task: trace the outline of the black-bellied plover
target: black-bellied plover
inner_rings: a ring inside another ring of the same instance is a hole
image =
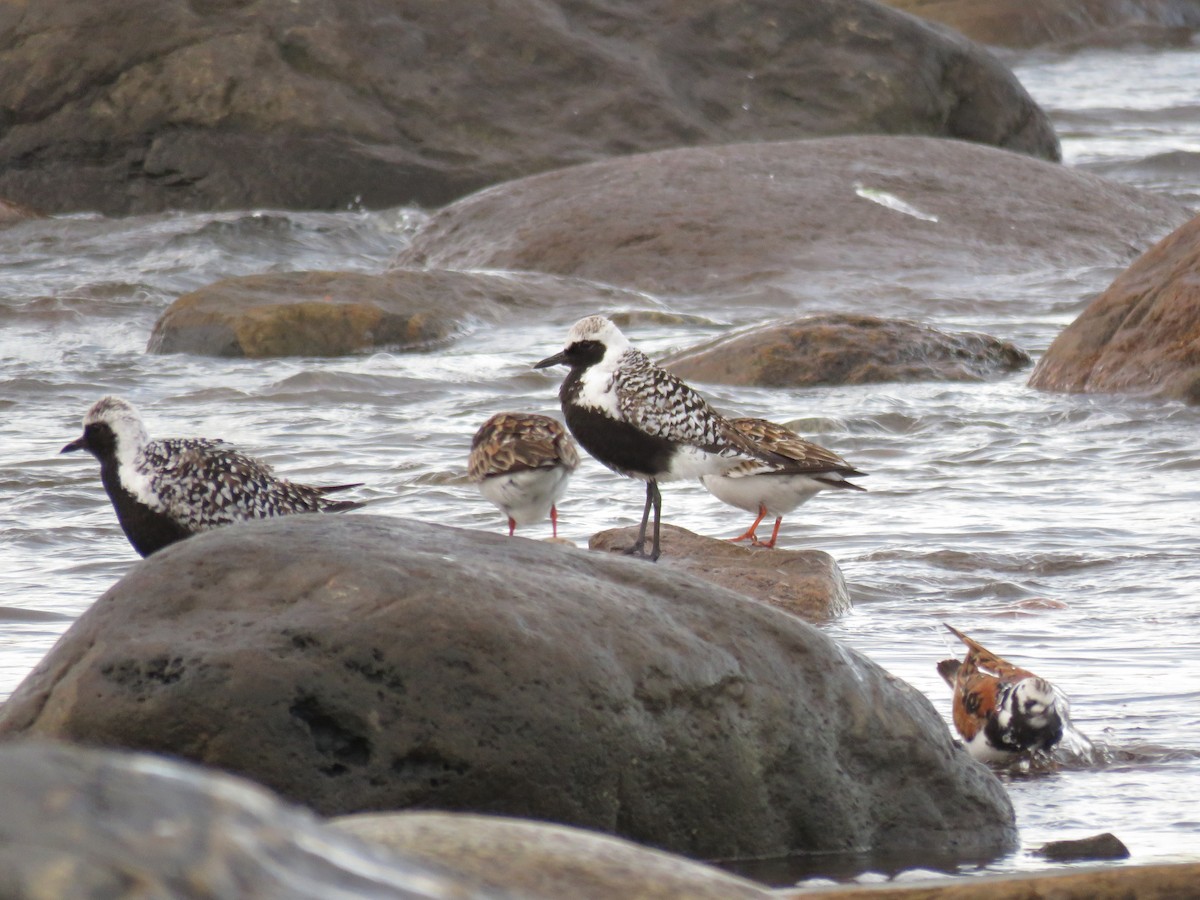
[[[993,654],[976,641],[950,626],[945,626],[969,648],[964,660],[949,659],[938,662],[937,669],[953,690],[953,722],[972,756],[984,762],[1002,763],[1010,761],[1020,753],[1051,749],[1062,739],[1065,727],[1069,725],[1067,698],[1048,681]]]
[[[785,462],[775,454],[755,447],[680,378],[654,364],[645,354],[633,347],[616,326],[603,316],[589,316],[575,323],[568,334],[563,351],[535,364],[536,369],[562,364],[571,367],[558,392],[566,424],[581,446],[600,462],[620,474],[647,482],[646,497],[638,538],[628,552],[644,556],[648,517],[653,506],[654,520],[651,561],[660,556],[661,481],[691,479],[719,471],[747,457],[760,457],[772,462]]]
[[[95,403],[83,418],[84,434],[61,449],[63,453],[86,449],[100,462],[102,483],[113,504],[120,525],[135,550],[143,557],[188,536],[235,522],[300,513],[342,511],[362,506],[358,501],[331,501],[324,496],[358,484],[318,487],[296,484],[277,477],[268,464],[243,454],[224,441],[200,438],[150,440],[140,415],[126,400],[109,396]]]
[[[750,540],[754,545],[771,548],[775,546],[783,517],[820,491],[828,489],[851,489],[861,491],[865,489],[847,480],[847,476],[862,476],[866,474],[854,468],[838,455],[777,424],[761,418],[744,417],[731,419],[730,424],[749,440],[787,460],[780,464],[766,462],[760,459],[747,460],[716,473],[702,476],[700,481],[720,501],[758,515],[749,529],[733,541]],[[770,540],[762,543],[755,534],[760,522],[768,515],[776,518]]]
[[[549,514],[553,537],[557,538],[557,503],[564,494],[571,475],[579,465],[579,456],[574,442],[561,424],[550,417],[531,413],[503,412],[492,416],[479,428],[472,440],[468,469],[469,478],[477,484],[483,496],[502,511],[507,519],[510,537],[514,534],[516,526],[538,523]]]

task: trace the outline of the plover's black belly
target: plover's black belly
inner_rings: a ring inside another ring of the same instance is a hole
[[[164,547],[190,536],[192,532],[164,513],[152,509],[138,500],[120,485],[115,469],[109,473],[102,468],[102,482],[113,504],[120,526],[136,551],[144,558]]]
[[[671,459],[676,450],[676,445],[667,439],[648,434],[627,423],[616,421],[592,409],[564,403],[564,417],[575,439],[595,458],[606,466],[620,473],[636,477],[655,478],[669,470]]]

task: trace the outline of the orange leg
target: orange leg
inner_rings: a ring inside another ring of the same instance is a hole
[[[745,540],[749,540],[754,544],[759,544],[756,534],[756,529],[766,515],[767,511],[764,505],[760,505],[758,516],[748,530],[740,536],[728,539],[730,542],[740,542]]]
[[[557,539],[557,514],[555,505],[552,505],[550,509],[550,519],[552,523],[552,537]]]
[[[764,544],[759,545],[772,549],[775,547],[782,520],[782,516],[776,519],[772,535],[769,541]]]
[[[516,524],[515,520],[509,516],[508,520],[509,530],[509,536],[511,537],[514,535]]]

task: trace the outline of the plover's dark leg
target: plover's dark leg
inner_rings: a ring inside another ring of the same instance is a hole
[[[756,529],[768,512],[765,505],[760,504],[758,516],[747,531],[740,536],[728,539],[731,542],[740,542],[746,540],[750,540],[752,544],[758,544],[758,540],[756,534]]]
[[[625,550],[625,554],[644,556],[644,547],[649,516],[657,489],[656,482],[652,479],[647,481],[646,499],[637,539],[633,545]]]
[[[653,539],[652,550],[649,558],[651,562],[655,561],[661,556],[660,541],[661,507],[661,496],[656,481],[652,480],[648,483],[652,489],[653,495],[654,517]]]
[[[557,539],[557,517],[556,506],[552,504],[550,508],[550,518],[552,525],[552,537]]]
[[[508,518],[509,532],[509,537],[513,537],[515,532],[516,523],[514,518],[510,517]]]

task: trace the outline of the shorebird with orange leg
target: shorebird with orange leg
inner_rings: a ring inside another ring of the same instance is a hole
[[[468,475],[485,497],[506,515],[510,538],[518,525],[530,525],[550,516],[553,537],[557,538],[557,503],[564,495],[570,477],[579,464],[579,456],[574,442],[560,423],[550,417],[531,413],[502,412],[490,417],[473,436],[468,465]]]
[[[748,440],[758,447],[771,452],[781,462],[768,462],[762,459],[748,459],[717,473],[703,475],[700,480],[707,490],[724,503],[754,513],[757,517],[745,533],[729,540],[736,542],[749,540],[753,546],[775,548],[783,517],[823,490],[835,489],[866,490],[846,479],[866,476],[836,454],[804,438],[785,427],[761,418],[743,417],[731,419],[730,424]],[[761,541],[755,531],[767,515],[775,518],[772,534],[768,541]]]
[[[968,647],[965,659],[946,659],[937,664],[938,671],[953,690],[953,722],[972,756],[984,762],[1001,763],[1010,762],[1021,754],[1050,750],[1062,740],[1065,729],[1069,728],[1069,705],[1066,697],[1050,682],[999,657],[968,636],[946,624],[947,629]]]

